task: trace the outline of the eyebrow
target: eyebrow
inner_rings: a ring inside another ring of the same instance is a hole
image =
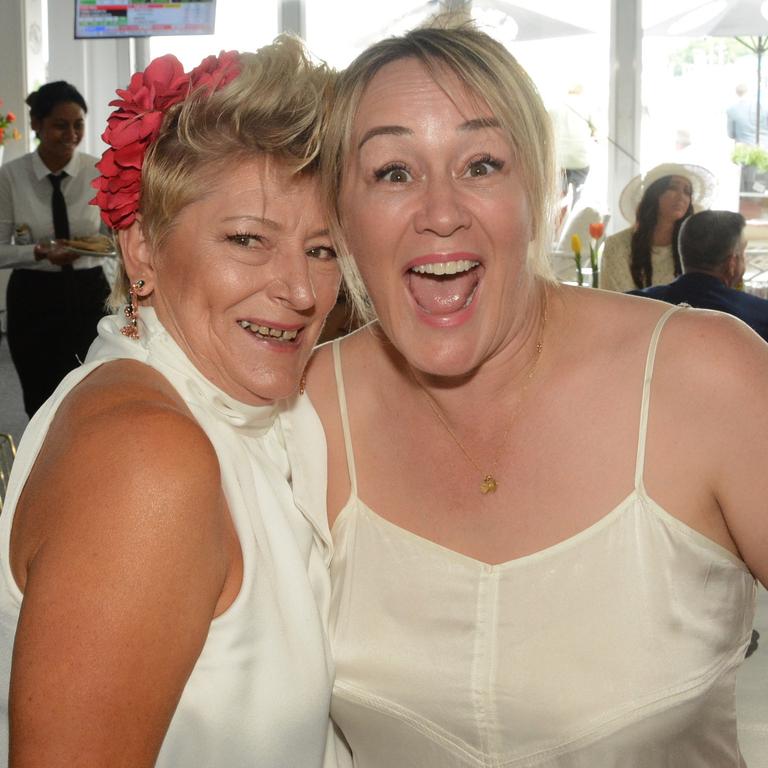
[[[467,121],[458,127],[460,131],[465,131],[478,130],[488,128],[499,128],[500,126],[499,121],[494,117],[486,117],[482,118],[478,118]]]
[[[403,126],[393,125],[386,125],[372,128],[365,133],[359,143],[357,147],[359,151],[367,141],[376,136],[383,135],[393,135],[398,136],[409,135],[413,135],[413,131]],[[499,121],[493,117],[485,117],[483,118],[476,118],[462,123],[458,128],[459,131],[468,131],[499,127]]]
[[[243,221],[261,224],[272,230],[280,231],[282,227],[280,223],[268,218],[255,216],[243,215],[245,216],[238,216],[226,217],[223,222]],[[311,239],[321,237],[328,237],[331,231],[327,228],[321,228],[310,233],[306,238]]]
[[[374,137],[380,135],[393,135],[397,136],[408,135],[414,135],[412,130],[402,126],[392,125],[373,127],[364,134],[358,145],[358,150],[369,140]]]
[[[271,229],[279,229],[280,225],[275,221],[267,218],[249,215],[240,215],[223,218],[223,222],[227,223],[235,221],[247,221],[261,224]]]

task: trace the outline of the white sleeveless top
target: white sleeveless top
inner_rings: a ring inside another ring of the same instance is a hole
[[[351,496],[333,527],[331,638],[337,670],[331,713],[349,742],[358,768],[533,768],[736,768],[743,764],[738,747],[735,714],[735,674],[750,639],[757,582],[737,557],[667,513],[644,491],[643,472],[651,379],[659,332],[675,306],[662,317],[653,334],[645,373],[634,490],[612,511],[589,528],[539,552],[492,566],[445,548],[382,519],[359,499],[338,344],[333,348],[351,483]]]
[[[152,310],[142,309],[138,343],[118,333],[125,320],[118,315],[103,319],[85,365],[69,374],[31,421],[20,444],[0,522],[0,765],[7,765],[8,735],[7,702],[11,652],[22,597],[9,568],[9,539],[15,506],[58,407],[70,390],[101,363],[120,358],[136,359],[156,369],[174,386],[208,436],[218,456],[224,490],[242,550],[244,569],[242,588],[230,608],[212,621],[206,642],[182,694],[155,765],[165,768],[301,768],[337,765],[328,714],[333,671],[324,625],[331,593],[327,568],[331,556],[325,511],[325,444],[321,425],[307,398],[298,398],[288,405],[259,407],[245,405],[228,396],[201,375],[158,321]]]

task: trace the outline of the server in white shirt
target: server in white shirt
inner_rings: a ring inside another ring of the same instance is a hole
[[[75,87],[61,80],[44,85],[27,97],[32,126],[40,142],[37,150],[0,167],[0,268],[13,268],[7,295],[7,323],[9,348],[20,379],[27,413],[31,416],[50,395],[63,377],[83,360],[96,334],[96,325],[104,313],[110,287],[104,271],[105,257],[85,256],[56,244],[57,239],[79,238],[96,234],[100,228],[99,210],[88,202],[95,195],[90,183],[97,175],[96,158],[76,151],[83,137],[86,103]]]

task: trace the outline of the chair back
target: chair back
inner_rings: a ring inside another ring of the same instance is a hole
[[[0,433],[0,511],[1,513],[5,497],[12,465],[15,457],[16,449],[13,437],[7,433]]]

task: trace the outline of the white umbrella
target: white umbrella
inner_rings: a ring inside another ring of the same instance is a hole
[[[430,18],[438,14],[449,10],[463,13],[474,18],[480,28],[491,28],[504,36],[505,40],[524,41],[592,33],[591,30],[500,0],[427,0],[359,43],[363,47],[373,41],[389,35],[400,34],[425,22]]]
[[[760,107],[762,76],[762,56],[768,49],[768,2],[764,0],[715,0],[703,4],[695,9],[687,11],[644,30],[644,35],[672,35],[692,37],[712,36],[717,37],[733,37],[757,55],[757,95],[756,118],[756,143],[760,142]]]

